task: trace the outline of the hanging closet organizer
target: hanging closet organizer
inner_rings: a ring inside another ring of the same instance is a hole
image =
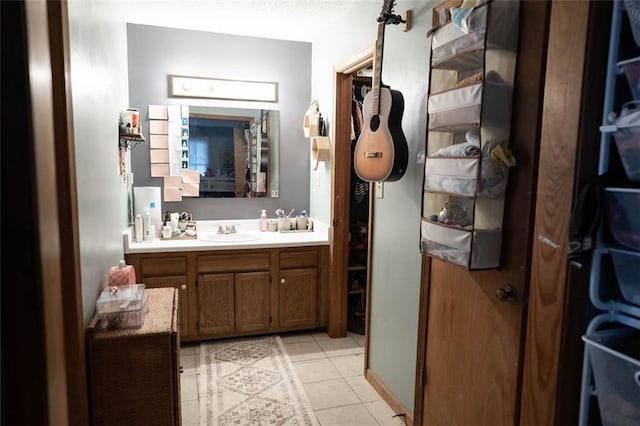
[[[427,155],[424,172],[420,248],[422,253],[471,269],[485,269],[498,267],[500,263],[504,198],[511,158],[508,150],[511,116],[511,103],[516,57],[519,11],[519,2],[490,1],[469,9],[452,9],[446,16],[454,16],[454,20],[439,27],[431,35],[431,62],[429,92],[427,106],[428,120]]]

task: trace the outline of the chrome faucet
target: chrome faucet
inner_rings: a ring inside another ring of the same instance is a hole
[[[219,225],[217,234],[229,234],[236,233],[235,225],[227,225],[225,226],[220,226]]]

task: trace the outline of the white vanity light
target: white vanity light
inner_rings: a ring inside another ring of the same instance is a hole
[[[170,96],[179,97],[194,97],[252,101],[277,102],[277,83],[273,82],[260,82],[229,80],[197,77],[170,76],[169,77]]]

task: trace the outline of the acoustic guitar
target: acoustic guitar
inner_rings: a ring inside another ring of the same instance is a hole
[[[364,123],[362,131],[357,141],[354,153],[354,167],[357,175],[364,181],[397,181],[404,175],[408,161],[408,147],[401,125],[404,108],[404,99],[400,92],[382,85],[381,78],[384,37],[385,26],[390,23],[396,24],[402,22],[400,16],[393,14],[393,8],[394,0],[385,0],[381,14],[377,19],[378,27],[374,60],[374,69],[372,85],[372,89],[365,97],[363,105],[363,115]]]

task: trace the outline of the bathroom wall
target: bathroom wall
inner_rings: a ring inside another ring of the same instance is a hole
[[[97,296],[106,284],[106,276],[111,266],[118,264],[123,252],[122,234],[127,225],[127,186],[118,173],[118,120],[120,111],[128,107],[127,69],[126,56],[126,24],[118,20],[118,4],[96,0],[68,1],[70,44],[71,50],[70,59],[76,171],[83,309],[84,320],[87,325],[94,313]]]
[[[426,101],[429,57],[429,40],[425,34],[431,25],[432,9],[436,1],[398,1],[395,9],[398,14],[412,8],[414,18],[413,27],[409,32],[403,32],[402,26],[386,26],[382,81],[402,93],[405,101],[403,128],[409,147],[408,171],[400,181],[384,184],[384,198],[375,200],[374,237],[373,245],[369,367],[384,383],[408,410],[413,410],[421,257],[419,251],[419,228],[422,175],[422,164],[416,164],[418,155],[425,148],[426,128]],[[333,122],[334,89],[333,84],[333,66],[345,60],[375,42],[377,26],[376,19],[380,13],[380,5],[376,2],[362,2],[358,9],[358,14],[353,14],[338,22],[324,37],[313,42],[312,96],[319,100],[321,111]],[[328,223],[330,219],[331,197],[330,165],[328,163],[311,172],[311,209],[317,217]]]
[[[302,118],[310,99],[318,99],[322,114],[333,123],[333,66],[373,43],[376,35],[376,19],[381,10],[378,2],[362,2],[357,13],[337,22],[323,37],[312,43],[313,51],[308,43],[289,43],[286,48],[278,41],[118,23],[114,2],[88,1],[69,3],[71,42],[71,58],[84,309],[85,322],[91,318],[97,295],[110,265],[114,265],[122,255],[121,231],[126,227],[126,186],[117,174],[117,121],[119,111],[128,106],[140,108],[144,118],[147,104],[181,103],[167,97],[167,74],[189,75],[279,82],[281,122],[288,125],[281,133],[280,178],[281,199],[261,199],[188,200],[174,207],[194,212],[196,218],[257,217],[261,207],[271,212],[278,206],[289,209],[308,205],[311,215],[329,224],[331,201],[330,163],[321,163],[317,171],[310,171],[308,141],[302,134]],[[405,102],[403,128],[408,141],[410,158],[408,171],[399,182],[385,184],[384,198],[376,200],[369,362],[371,368],[407,409],[413,408],[420,265],[418,244],[422,166],[415,161],[418,153],[424,149],[426,120],[426,88],[429,45],[425,34],[430,25],[432,2],[416,1],[398,1],[396,11],[414,10],[414,28],[405,34],[400,27],[387,27],[383,73],[383,81],[403,93]],[[132,160],[134,171],[143,157],[148,164],[148,146],[140,145],[133,151]],[[138,172],[134,178],[137,185],[150,177]],[[194,101],[190,104],[215,105],[214,101]],[[130,68],[127,73],[127,41]]]
[[[311,90],[311,43],[287,41],[133,24],[127,24],[130,105],[140,109],[144,129],[148,129],[148,104],[179,104],[274,109],[280,111],[279,160],[279,198],[226,198],[222,199],[204,198],[184,198],[182,202],[163,203],[163,210],[192,212],[195,219],[259,218],[260,209],[266,209],[271,218],[276,208],[280,207],[288,211],[295,207],[298,212],[305,209],[314,215],[309,206],[309,181],[310,159],[309,142],[303,135],[303,117],[309,105]],[[207,99],[172,98],[168,96],[168,75],[177,75],[253,81],[278,82],[278,103],[228,101]],[[132,151],[132,163],[135,176],[134,186],[162,186],[162,179],[150,177],[148,144],[141,144]]]

